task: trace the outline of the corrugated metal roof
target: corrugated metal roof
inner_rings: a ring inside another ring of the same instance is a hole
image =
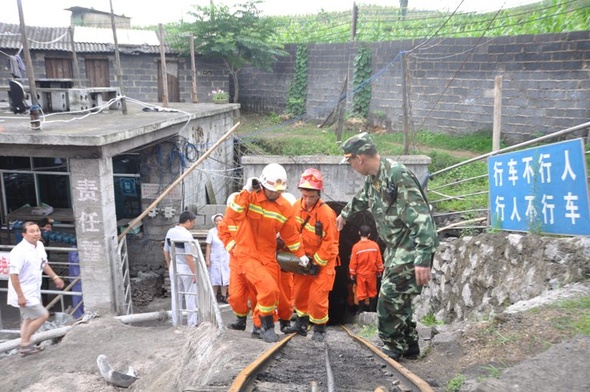
[[[74,40],[76,43],[76,50],[79,52],[114,52],[114,41],[112,29],[88,27],[75,27],[74,32]],[[117,29],[117,39],[119,46],[119,50],[123,53],[160,53],[158,36],[155,31],[145,30]],[[170,52],[168,46],[166,52]]]
[[[159,46],[159,40],[155,31],[145,30],[117,29],[117,40],[120,45],[134,45],[138,46],[147,45]],[[78,43],[104,43],[102,44],[114,43],[113,34],[112,29],[88,27],[75,27],[74,34],[74,41]]]
[[[49,50],[71,52],[71,41],[68,27],[41,27],[27,26],[27,34],[30,50]],[[74,39],[77,53],[111,53],[115,50],[112,29],[86,27],[74,27]],[[159,42],[156,31],[145,30],[117,29],[117,38],[119,45],[120,53],[160,53]],[[20,29],[20,25],[0,23],[0,49],[13,49],[17,50],[22,47]],[[175,53],[167,45],[166,52]]]
[[[68,28],[54,27],[31,27],[26,28],[27,35],[29,42],[29,49],[34,50],[46,50],[71,51],[71,46]],[[22,48],[20,26],[15,24],[10,24],[0,23],[0,48],[13,49],[18,49]]]

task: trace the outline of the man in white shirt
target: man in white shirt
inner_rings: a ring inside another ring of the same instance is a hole
[[[172,293],[183,292],[186,305],[186,309],[188,313],[187,322],[188,326],[196,326],[197,322],[196,302],[196,267],[194,259],[191,255],[190,245],[189,242],[193,240],[193,235],[188,231],[194,227],[196,216],[192,211],[183,211],[180,216],[178,225],[168,230],[164,245],[163,253],[169,273]],[[176,327],[182,301],[182,297],[178,296],[178,303],[172,300],[172,323]],[[171,261],[170,250],[173,245],[172,242],[174,242],[176,257],[176,273],[177,277],[174,276]]]
[[[48,275],[54,282],[58,290],[64,287],[63,281],[53,270],[48,263],[46,251],[43,244],[40,240],[41,232],[37,223],[31,222],[25,222],[22,226],[22,232],[23,240],[12,249],[9,256],[9,278],[7,302],[10,306],[18,307],[20,312],[22,321],[21,328],[21,343],[20,352],[21,356],[26,356],[43,351],[40,347],[34,346],[31,340],[32,335],[38,330],[49,317],[49,313],[41,303],[41,294],[42,272]]]

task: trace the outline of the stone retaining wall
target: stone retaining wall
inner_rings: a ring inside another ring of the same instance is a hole
[[[415,301],[415,312],[417,320],[430,313],[434,314],[437,319],[447,323],[464,320],[481,320],[500,313],[509,306],[519,301],[531,299],[547,290],[556,289],[566,284],[582,281],[590,278],[590,237],[557,238],[518,234],[496,233],[458,238],[448,242],[442,242],[435,257],[432,273],[432,282]]]

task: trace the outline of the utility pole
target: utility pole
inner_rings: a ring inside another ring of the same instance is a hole
[[[122,71],[121,67],[119,49],[117,36],[115,19],[113,9],[112,0],[109,0],[110,3],[111,21],[112,28],[115,47],[115,63],[117,75],[119,86],[122,96],[121,101],[122,108],[122,112],[125,116],[127,113],[127,109],[125,97],[124,87],[122,77]]]
[[[502,102],[502,96],[503,76],[499,75],[495,77],[494,94],[494,100],[493,123],[493,130],[492,151],[496,151],[500,149],[501,131],[501,124]]]
[[[163,31],[163,26],[160,22],[159,27],[160,51],[161,58],[160,63],[161,61],[161,70],[162,92],[162,103],[163,107],[168,107],[169,102],[168,97],[167,71],[166,65],[166,61]]]
[[[199,103],[198,97],[197,90],[197,74],[195,60],[195,55],[194,34],[190,32],[190,47],[191,65],[192,87],[192,103]]]
[[[20,28],[21,34],[21,42],[23,46],[23,50],[27,69],[27,76],[29,80],[29,89],[31,100],[32,106],[38,106],[38,100],[36,90],[34,71],[28,43],[28,39],[26,31],[26,27],[24,17],[21,0],[17,0],[17,4],[19,13]]]
[[[358,14],[358,7],[354,1],[353,3],[352,14],[351,35],[351,42],[355,41],[357,32]]]
[[[79,69],[79,65],[76,48],[75,46],[74,35],[74,26],[71,26],[68,28],[71,42],[72,57],[73,63],[73,69],[74,85],[77,87],[81,87],[81,79]]]
[[[403,122],[403,154],[408,156],[409,150],[409,107],[408,100],[409,102],[407,81],[408,77],[407,57],[407,53],[402,52],[401,61],[401,72],[402,94],[402,100]]]

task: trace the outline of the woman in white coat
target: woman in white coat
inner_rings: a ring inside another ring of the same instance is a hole
[[[218,236],[218,225],[222,222],[223,214],[217,213],[211,218],[215,226],[208,231],[206,242],[206,252],[205,259],[207,264],[212,286],[214,291],[217,295],[220,302],[227,303],[227,289],[229,281],[229,255]]]

